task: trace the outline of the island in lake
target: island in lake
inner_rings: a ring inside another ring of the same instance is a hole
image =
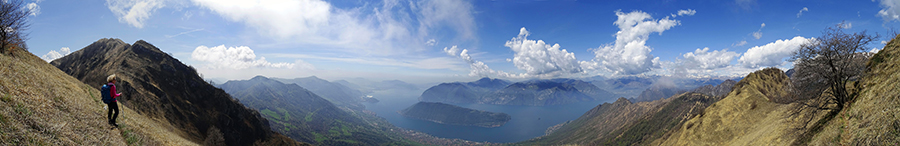
[[[421,119],[443,124],[487,127],[489,128],[501,126],[510,120],[511,118],[507,113],[497,113],[472,109],[457,106],[443,103],[431,102],[419,102],[403,110],[399,111],[400,114],[406,117]]]

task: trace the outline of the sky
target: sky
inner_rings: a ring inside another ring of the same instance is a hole
[[[748,0],[578,1],[574,0],[536,1],[510,0],[414,0],[359,0],[132,0],[25,0],[27,4],[23,9],[32,9],[30,34],[27,43],[30,51],[48,61],[78,50],[102,38],[117,38],[129,43],[145,40],[181,61],[198,69],[204,78],[224,80],[245,80],[257,75],[286,78],[315,76],[329,80],[364,78],[377,81],[397,79],[415,83],[426,83],[473,80],[483,77],[517,80],[555,78],[574,78],[598,76],[611,77],[655,75],[682,77],[737,77],[765,67],[791,68],[790,56],[800,45],[816,38],[826,27],[840,27],[849,33],[865,31],[883,36],[868,46],[873,52],[883,47],[900,21],[900,0],[862,0],[819,1],[797,0],[767,1]]]

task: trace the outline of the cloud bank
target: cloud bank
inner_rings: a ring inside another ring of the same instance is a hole
[[[767,67],[771,66],[775,66],[783,64],[784,60],[792,55],[795,51],[799,49],[802,44],[809,42],[812,38],[806,38],[799,36],[790,39],[778,40],[774,42],[761,46],[756,46],[751,48],[746,52],[739,58],[738,63],[744,67],[751,68]]]
[[[223,45],[213,47],[199,46],[191,53],[191,59],[199,61],[206,62],[207,67],[212,68],[242,69],[253,68],[293,68],[296,64],[300,64],[302,68],[311,68],[313,67],[309,64],[299,60],[295,63],[274,63],[266,61],[264,56],[258,59],[253,50],[246,46],[232,47],[226,47]]]
[[[542,40],[530,40],[526,38],[531,34],[523,27],[517,37],[513,38],[506,42],[504,46],[508,47],[515,52],[514,57],[512,61],[517,68],[524,71],[528,75],[558,74],[579,73],[583,72],[573,53],[569,52],[565,49],[560,50],[559,44],[549,45]]]

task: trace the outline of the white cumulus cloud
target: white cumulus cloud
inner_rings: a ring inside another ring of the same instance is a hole
[[[459,57],[468,63],[470,67],[470,71],[469,76],[486,77],[504,77],[508,78],[512,77],[516,77],[515,75],[501,71],[497,71],[492,69],[487,65],[481,61],[475,60],[468,54],[468,50],[464,49],[460,50],[457,46],[453,46],[449,48],[445,47],[444,52],[451,56]]]
[[[758,31],[751,33],[751,34],[755,39],[759,39],[761,38],[763,34],[762,35],[761,29],[762,29],[767,25],[764,23],[762,23],[761,26]]]
[[[431,46],[433,46],[437,44],[436,40],[435,39],[431,39],[427,41],[426,44],[426,45]]]
[[[459,55],[458,52],[459,54],[461,50],[456,46],[453,46],[449,48],[445,47],[443,50],[445,53],[451,56],[455,56],[454,57]]]
[[[165,6],[163,0],[107,0],[106,6],[117,16],[120,22],[124,22],[133,26],[137,28],[143,28],[146,20],[151,16],[154,11]]]
[[[512,60],[514,64],[518,69],[523,70],[529,75],[539,75],[553,73],[557,74],[568,73],[578,73],[583,72],[573,53],[569,52],[564,49],[560,50],[559,44],[548,45],[542,40],[529,40],[527,37],[531,34],[523,27],[517,37],[513,38],[506,42],[505,46],[508,47],[515,52],[514,57]]]
[[[41,9],[39,5],[37,3],[41,2],[39,1],[36,2],[28,3],[25,7],[30,11],[32,16],[36,16],[40,14],[41,14]]]
[[[742,46],[747,44],[748,42],[744,40],[741,41],[733,44],[732,45],[733,47],[737,47]]]
[[[843,23],[840,27],[844,29],[851,29],[853,27],[851,22],[846,22],[844,23]]]
[[[710,52],[708,47],[701,49],[697,49],[693,52],[689,52],[682,55],[683,59],[682,60],[688,68],[695,69],[702,69],[707,70],[727,67],[734,59],[741,54],[726,50],[714,50]]]
[[[241,69],[262,67],[281,68],[292,68],[296,65],[293,63],[272,63],[265,60],[265,56],[258,59],[253,50],[246,46],[232,47],[226,47],[223,45],[213,47],[199,46],[192,52],[191,57],[194,60],[206,62],[209,68],[220,68]],[[310,64],[300,61],[302,68],[311,68]]]
[[[745,67],[751,68],[768,67],[775,66],[783,64],[784,60],[792,55],[795,51],[799,49],[802,44],[809,42],[812,38],[808,39],[800,36],[798,36],[791,39],[780,40],[761,46],[756,46],[751,48],[746,52],[739,58],[738,63]]]
[[[696,11],[692,9],[688,9],[686,10],[680,10],[676,13],[679,13],[676,15],[681,16],[685,16],[683,15],[691,16],[697,13],[696,12]]]
[[[797,16],[798,19],[801,15],[802,17],[803,12],[808,11],[809,11],[807,7],[804,7],[796,14]]]
[[[594,50],[595,58],[589,62],[585,61],[581,62],[583,68],[592,69],[606,69],[616,74],[630,75],[643,73],[659,67],[659,58],[649,54],[653,49],[645,45],[648,39],[650,34],[656,32],[662,34],[662,32],[680,24],[680,21],[666,18],[655,20],[647,13],[640,11],[635,11],[628,13],[624,13],[620,11],[615,11],[618,18],[614,23],[620,29],[616,34],[616,40],[614,43],[601,46]]]
[[[48,62],[50,62],[56,59],[63,57],[68,54],[72,52],[71,51],[68,47],[62,47],[59,51],[53,50],[49,51],[49,52],[41,57],[42,59]]]
[[[877,0],[880,1],[880,6],[883,8],[876,14],[884,19],[884,21],[889,21],[896,20],[900,21],[900,1],[894,0]]]

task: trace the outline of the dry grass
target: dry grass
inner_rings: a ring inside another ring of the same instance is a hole
[[[895,38],[884,47],[884,49],[874,56],[868,63],[869,70],[866,77],[856,86],[861,88],[855,102],[854,102],[826,126],[822,133],[812,140],[811,144],[820,145],[834,145],[838,144],[847,145],[896,145],[900,144],[900,42]]]
[[[823,117],[828,112],[799,104],[805,101],[788,104],[775,103],[771,100],[788,96],[789,79],[778,69],[769,68],[752,73],[735,85],[732,91],[728,96],[705,109],[703,113],[684,123],[692,126],[683,126],[667,139],[661,139],[653,143],[659,145],[790,145],[805,128],[809,126],[810,121],[814,121]]]
[[[106,112],[105,105],[99,99],[99,91],[83,83],[61,71],[34,55],[24,50],[15,50],[9,55],[0,55],[0,145],[197,145],[180,137],[171,130],[171,126],[159,119],[150,119],[138,114],[124,105],[120,105],[122,113],[119,118],[120,128],[113,128],[106,123]]]

